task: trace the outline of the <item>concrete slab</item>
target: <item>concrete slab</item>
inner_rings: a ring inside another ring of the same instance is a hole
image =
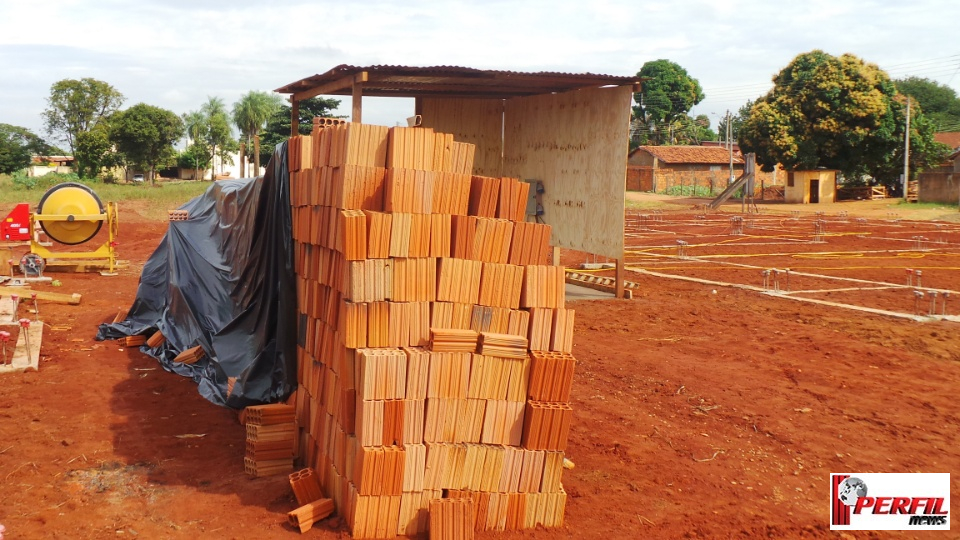
[[[567,283],[565,289],[566,301],[586,300],[615,299],[615,294],[604,292],[573,284]]]

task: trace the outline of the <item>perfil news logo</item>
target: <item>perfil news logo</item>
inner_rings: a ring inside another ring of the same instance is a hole
[[[855,474],[833,473],[831,477],[831,530],[950,530],[950,473],[869,473]]]

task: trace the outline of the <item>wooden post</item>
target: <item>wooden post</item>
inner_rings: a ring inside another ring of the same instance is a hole
[[[557,246],[552,246],[552,266],[560,266],[560,248]]]
[[[299,100],[292,99],[291,108],[291,137],[299,135]]]
[[[352,122],[361,123],[362,103],[362,82],[355,80],[352,86]]]
[[[253,177],[256,177],[260,175],[260,139],[258,134],[253,136],[254,146],[254,160],[255,170],[253,173]]]
[[[616,259],[616,285],[615,294],[616,298],[624,298],[625,265],[623,257]]]
[[[241,141],[240,144],[240,152],[239,150],[240,158],[240,178],[246,178],[246,146],[245,142]]]

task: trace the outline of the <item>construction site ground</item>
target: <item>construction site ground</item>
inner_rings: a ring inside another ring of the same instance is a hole
[[[567,456],[577,465],[564,475],[569,500],[563,528],[477,535],[481,538],[523,539],[718,538],[837,538],[829,529],[829,473],[834,472],[951,472],[955,496],[960,468],[960,341],[957,337],[960,292],[947,296],[943,321],[943,290],[960,291],[960,227],[956,208],[916,207],[873,201],[802,206],[764,205],[737,224],[739,201],[709,214],[700,207],[705,201],[629,196],[626,278],[637,284],[633,300],[579,300],[567,306],[576,309],[574,419]],[[37,289],[84,295],[80,306],[41,303],[39,316],[46,324],[39,372],[0,375],[0,519],[8,538],[292,538],[300,534],[286,524],[286,512],[296,506],[285,476],[251,479],[243,474],[244,434],[235,413],[204,401],[192,381],[164,371],[139,350],[93,340],[98,323],[110,321],[134,299],[140,270],[166,230],[166,223],[142,217],[149,208],[121,204],[120,256],[131,263],[116,276],[57,273],[62,286],[38,285]],[[346,527],[334,516],[303,536],[314,538],[347,538]],[[906,269],[922,270],[923,300],[906,283]],[[949,533],[906,532],[908,538],[959,538],[956,527]],[[897,538],[899,533],[850,532],[843,538]],[[572,267],[593,258],[565,250],[562,261]],[[793,298],[845,304],[842,308]],[[682,258],[676,241],[688,242]],[[857,308],[890,311],[885,316]]]

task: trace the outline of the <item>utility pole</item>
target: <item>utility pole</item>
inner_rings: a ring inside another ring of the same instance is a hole
[[[733,147],[731,117],[729,109],[726,114],[726,136],[729,155],[729,173],[728,186],[734,182],[733,161]]]
[[[910,118],[911,100],[909,96],[907,98],[905,143],[904,156],[903,188],[903,198],[906,200],[908,196],[909,182],[909,161],[910,139]]]

